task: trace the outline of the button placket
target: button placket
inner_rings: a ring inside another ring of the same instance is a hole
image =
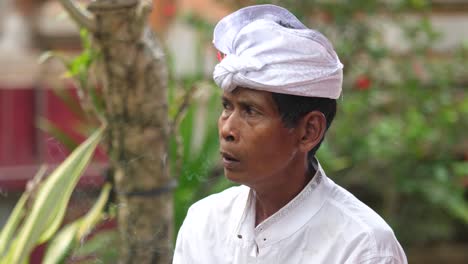
[[[268,233],[263,226],[259,226],[258,229],[255,230],[255,241],[260,251],[268,241]]]

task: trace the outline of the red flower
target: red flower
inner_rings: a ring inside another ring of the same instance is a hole
[[[171,17],[175,15],[177,11],[176,5],[174,3],[170,3],[166,5],[163,8],[163,12],[164,16],[169,17]]]
[[[365,75],[361,75],[356,79],[355,84],[356,89],[361,91],[368,90],[371,86],[372,83],[370,79]]]
[[[322,12],[319,12],[317,16],[318,16],[319,20],[325,23],[329,23],[332,22],[333,18],[333,16],[330,12],[324,11],[320,11]]]
[[[217,58],[220,63],[224,58],[225,56],[225,54],[224,54],[219,51],[217,53]]]

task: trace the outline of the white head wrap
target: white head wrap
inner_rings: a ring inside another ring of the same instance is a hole
[[[216,65],[213,75],[214,79],[218,86],[227,91],[231,91],[239,86],[248,88],[273,92],[312,97],[339,98],[342,88],[343,66],[329,41],[321,33],[307,28],[292,14],[286,9],[272,5],[258,5],[241,9],[223,18],[215,27],[213,43],[218,50],[226,55],[220,63]]]

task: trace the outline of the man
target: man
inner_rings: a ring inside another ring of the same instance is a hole
[[[214,72],[215,82],[224,90],[222,98],[223,110],[218,121],[220,148],[225,174],[228,179],[242,185],[208,197],[194,204],[190,209],[178,235],[173,263],[200,263],[205,264],[246,263],[407,263],[405,255],[390,227],[371,209],[326,176],[315,155],[336,112],[336,99],[340,97],[342,82],[342,65],[328,40],[320,33],[306,28],[298,19],[285,9],[270,4],[244,8],[222,19],[217,25],[214,32],[214,45],[222,54]]]

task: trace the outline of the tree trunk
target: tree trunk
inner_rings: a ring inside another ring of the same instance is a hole
[[[109,127],[107,136],[110,159],[113,167],[118,203],[118,225],[120,236],[120,263],[170,263],[172,254],[173,221],[172,182],[168,172],[167,156],[168,146],[168,120],[166,91],[167,85],[167,72],[163,51],[146,24],[148,12],[148,6],[138,0],[123,0],[113,1],[102,0],[91,3],[87,8],[93,15],[93,37],[99,56],[97,61],[100,77],[104,82],[104,97],[106,104],[106,117]]]

